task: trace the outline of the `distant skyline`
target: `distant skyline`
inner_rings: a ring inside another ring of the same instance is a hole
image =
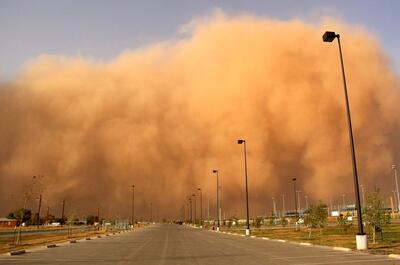
[[[42,0],[36,1],[2,0],[0,4],[0,80],[10,80],[21,70],[24,63],[43,54],[53,54],[86,58],[103,61],[111,60],[127,49],[133,50],[162,41],[181,38],[179,31],[181,27],[193,19],[211,14],[216,9],[220,9],[228,15],[253,14],[264,17],[269,17],[281,20],[287,20],[296,18],[311,22],[317,22],[324,17],[329,17],[343,21],[350,24],[362,26],[378,39],[398,75],[400,75],[400,42],[397,27],[400,23],[400,19],[396,13],[400,8],[400,2],[395,0],[375,1],[319,1],[315,0],[297,1],[284,0],[280,1],[174,1],[96,1],[92,0],[82,1],[60,1]]]

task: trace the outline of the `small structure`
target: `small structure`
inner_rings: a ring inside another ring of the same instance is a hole
[[[18,222],[17,219],[1,218],[0,219],[0,227],[16,227]]]

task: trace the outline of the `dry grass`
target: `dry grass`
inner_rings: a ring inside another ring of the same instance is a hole
[[[14,245],[14,237],[0,237],[0,253],[6,253],[14,250],[21,249],[25,249],[36,246],[44,246],[50,244],[65,242],[65,241],[84,238],[90,236],[105,234],[106,232],[107,231],[103,230],[98,231],[74,231],[69,237],[67,233],[63,234],[44,234],[26,235],[22,235],[22,243],[19,245]]]
[[[267,227],[256,229],[252,229],[252,235],[263,237],[268,237],[274,239],[281,239],[298,242],[308,242],[312,244],[328,246],[343,247],[354,249],[356,248],[355,237],[357,230],[355,226],[354,226],[346,232],[341,232],[334,226],[332,226],[322,229],[321,234],[318,228],[312,231],[312,236],[309,238],[309,231],[306,227],[301,226],[299,231],[295,231],[294,227]],[[392,224],[383,228],[382,238],[378,236],[376,244],[372,243],[372,235],[368,235],[369,247],[369,252],[375,254],[400,254],[400,224]],[[225,227],[221,230],[239,233],[244,233],[244,227],[240,228],[237,227],[233,228],[227,228]]]

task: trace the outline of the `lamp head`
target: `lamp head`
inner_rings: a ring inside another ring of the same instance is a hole
[[[323,36],[323,38],[322,36],[324,42],[332,42],[338,35],[334,32],[330,31],[326,31]]]
[[[218,170],[215,170],[214,168],[213,173],[218,173]]]
[[[296,178],[293,178],[292,181],[296,181]]]
[[[236,142],[238,142],[238,144],[242,144],[246,142],[244,141],[246,140],[240,139]]]

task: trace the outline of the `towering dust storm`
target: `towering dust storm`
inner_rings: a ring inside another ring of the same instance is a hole
[[[0,212],[4,214],[22,205],[22,193],[28,189],[33,175],[44,175],[41,186],[45,206],[50,205],[50,213],[60,216],[61,200],[66,199],[68,215],[82,215],[100,208],[102,216],[128,217],[130,213],[131,184],[136,184],[136,218],[146,218],[152,201],[155,218],[178,216],[180,208],[198,187],[202,187],[206,198],[210,198],[212,214],[215,201],[215,176],[211,174],[213,168],[219,168],[221,184],[221,205],[226,215],[243,215],[244,205],[243,149],[235,141],[241,137],[247,139],[251,215],[263,214],[271,206],[271,196],[287,195],[286,209],[293,208],[291,178],[297,177],[302,193],[314,199],[336,199],[343,193],[351,193],[353,189],[342,83],[337,45],[322,42],[321,35],[326,30],[339,31],[342,36],[361,182],[371,190],[376,185],[390,192],[392,162],[399,162],[399,81],[376,41],[362,30],[334,22],[325,22],[320,25],[307,24],[300,21],[279,21],[248,16],[228,18],[221,16],[196,24],[188,37],[182,40],[155,44],[139,50],[125,52],[113,61],[107,63],[57,56],[42,56],[30,62],[17,80],[1,85],[0,94]],[[32,197],[28,205],[32,208],[38,204]]]

